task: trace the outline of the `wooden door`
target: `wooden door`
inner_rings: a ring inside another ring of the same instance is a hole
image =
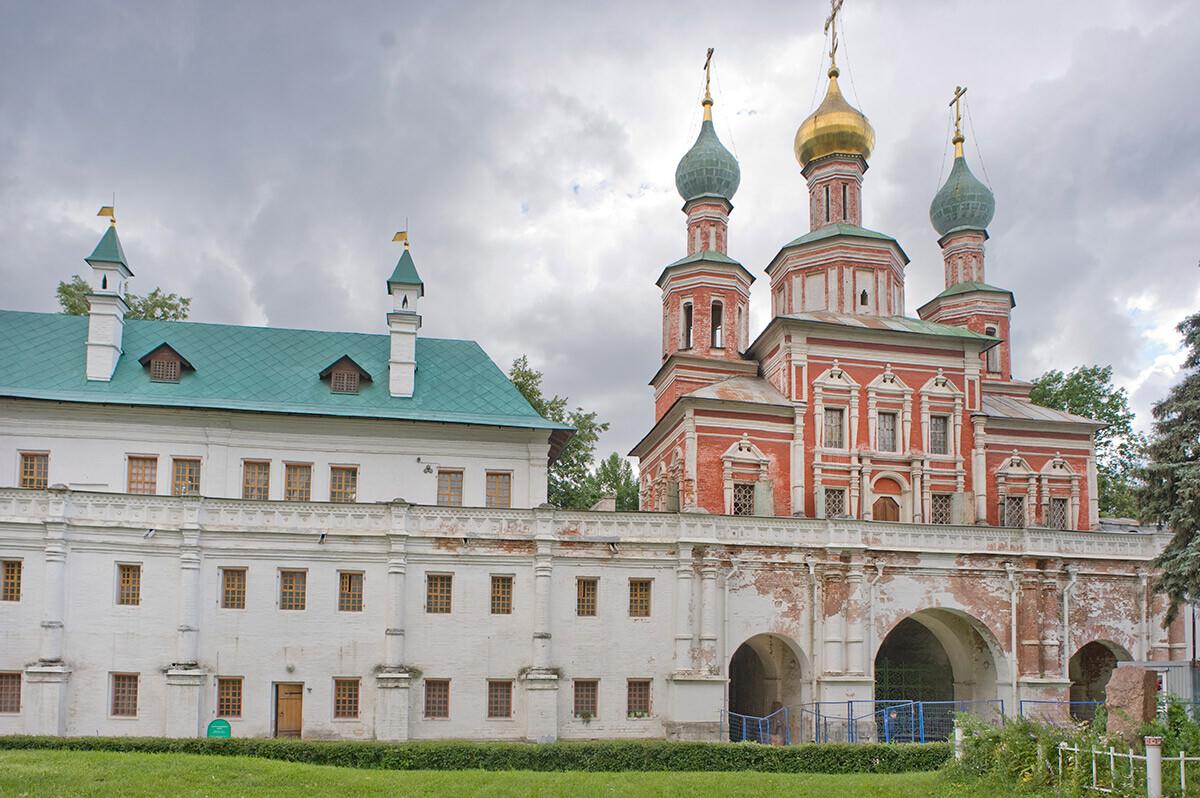
[[[873,504],[872,516],[873,520],[880,521],[899,521],[899,508],[896,501],[888,497],[881,497]]]
[[[275,686],[276,693],[275,700],[276,718],[275,737],[301,737],[302,717],[303,683],[293,684],[279,684]]]

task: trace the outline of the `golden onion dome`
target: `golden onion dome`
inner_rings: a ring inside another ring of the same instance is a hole
[[[795,138],[794,154],[802,168],[817,158],[837,153],[855,155],[868,159],[873,148],[875,140],[874,130],[865,116],[847,102],[841,93],[837,81],[839,70],[832,66],[828,73],[830,80],[826,96],[818,108],[800,125]]]

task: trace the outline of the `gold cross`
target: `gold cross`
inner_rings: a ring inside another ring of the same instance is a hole
[[[831,68],[836,68],[835,59],[837,44],[836,17],[841,8],[844,0],[830,0],[831,11],[830,16],[825,20],[824,31],[828,35],[832,31],[830,55],[831,63]]]
[[[956,87],[954,97],[949,104],[955,108],[955,136],[960,135],[961,112],[960,105],[961,98],[964,96],[967,90],[965,87]]]
[[[714,53],[714,48],[710,47],[707,52],[706,60],[704,66],[706,74],[706,96],[709,96],[709,89],[711,74],[711,60]]]

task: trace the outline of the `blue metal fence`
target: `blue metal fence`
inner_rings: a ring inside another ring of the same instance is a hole
[[[722,710],[721,722],[723,730],[727,730],[727,739],[733,742],[754,742],[764,744],[791,745],[791,738],[787,707],[784,707],[767,716],[762,717],[750,716]]]
[[[962,701],[918,702],[895,700],[875,701],[813,702],[799,707],[799,737],[804,741],[821,742],[926,742],[947,740],[953,735],[954,716],[961,711],[973,714],[990,722],[999,721],[1003,714],[1004,705],[1002,700],[966,702]]]

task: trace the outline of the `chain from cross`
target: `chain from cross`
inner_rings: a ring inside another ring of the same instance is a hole
[[[948,105],[955,107],[955,135],[960,134],[961,112],[960,102],[962,97],[966,94],[967,88],[961,87],[956,87],[954,97]]]
[[[837,47],[836,17],[841,9],[844,0],[830,0],[831,11],[830,16],[825,20],[824,31],[827,35],[832,31],[830,53],[831,68],[836,68],[835,58]]]

